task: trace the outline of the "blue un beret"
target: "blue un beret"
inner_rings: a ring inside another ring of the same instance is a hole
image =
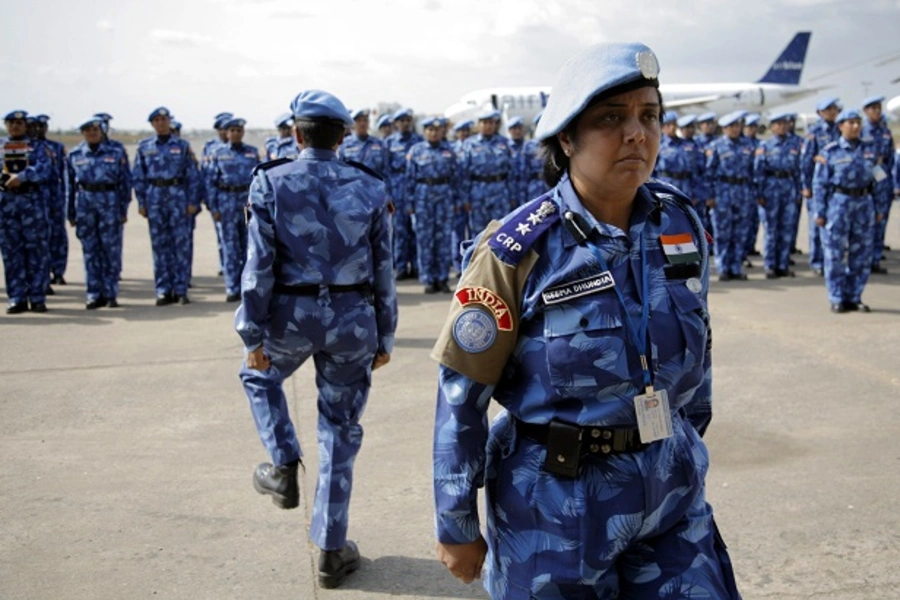
[[[567,61],[559,71],[542,118],[535,133],[537,139],[544,140],[555,135],[564,129],[588,104],[597,95],[622,85],[644,80],[653,85],[658,85],[659,64],[655,55],[647,46],[639,43],[613,43],[594,45]]]
[[[697,117],[697,123],[702,123],[716,120],[717,116],[716,112],[709,112],[701,114]]]
[[[347,108],[337,97],[325,91],[312,89],[300,92],[291,103],[291,110],[295,120],[313,121],[322,120],[338,121],[347,126],[353,126],[353,121]]]
[[[487,109],[481,113],[477,116],[477,120],[500,120],[501,114],[499,110],[493,109]]]
[[[241,118],[231,117],[233,118],[229,119],[222,124],[222,129],[227,129],[233,127],[244,127],[246,123],[246,120]]]
[[[148,122],[151,121],[158,116],[163,116],[170,117],[171,115],[170,111],[165,107],[158,107],[151,112],[148,117]]]
[[[666,124],[673,123],[677,122],[678,116],[675,111],[666,111],[663,115],[662,120],[662,124]]]
[[[726,127],[734,124],[744,117],[745,111],[734,111],[719,118],[718,125],[722,127]]]
[[[440,126],[439,118],[434,116],[430,116],[425,118],[420,121],[421,127],[425,128],[433,126]]]
[[[362,116],[368,116],[370,112],[368,108],[360,108],[352,111],[351,113],[351,117],[354,121],[358,118]]]
[[[681,117],[677,119],[676,123],[677,123],[678,127],[686,127],[694,124],[697,119],[696,115],[689,114]]]
[[[761,119],[761,115],[757,113],[752,113],[746,116],[745,123],[746,126],[759,125],[760,119]]]
[[[379,129],[384,126],[390,126],[392,122],[391,115],[385,114],[378,118],[376,125],[377,128]]]
[[[109,122],[109,121],[113,120],[113,116],[108,113],[103,112],[99,112],[92,115],[100,119],[105,122]]]
[[[787,111],[781,111],[773,114],[769,118],[769,122],[772,123],[779,121],[787,121],[793,118],[794,113]]]
[[[475,123],[470,119],[468,119],[456,124],[453,128],[454,131],[458,131],[464,129],[470,129]]]
[[[827,109],[833,105],[834,106],[840,109],[840,103],[838,97],[828,96],[820,99],[816,106],[816,111],[822,111]]]
[[[869,107],[870,105],[883,103],[886,97],[882,95],[874,95],[876,96],[871,96],[865,99],[862,104],[862,107],[865,108]]]
[[[839,114],[836,120],[836,123],[839,124],[846,120],[857,119],[862,119],[860,112],[856,109],[843,109]]]
[[[171,128],[175,130],[180,131],[182,127],[182,125],[180,121],[173,119],[172,118],[171,124]]]
[[[293,115],[290,113],[283,113],[277,117],[274,121],[274,126],[277,128],[285,127],[289,127],[293,125]]]
[[[223,128],[224,124],[233,117],[233,113],[229,113],[220,113],[214,117],[214,129],[218,130]]]
[[[507,129],[514,127],[523,125],[523,120],[521,116],[516,115],[510,118],[507,123]]]
[[[233,112],[220,112],[214,116],[214,120],[218,120],[226,117],[230,117],[233,116]]]
[[[79,126],[79,130],[82,131],[88,127],[94,125],[102,128],[104,121],[101,117],[97,115],[93,115],[87,119],[82,122]]]
[[[403,108],[396,111],[392,116],[392,120],[397,120],[401,118],[407,117],[412,118],[413,112],[411,108]]]

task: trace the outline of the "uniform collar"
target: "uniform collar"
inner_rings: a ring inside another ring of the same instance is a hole
[[[597,232],[602,237],[607,238],[628,237],[641,231],[648,218],[659,214],[661,207],[644,186],[639,187],[635,197],[629,225],[631,232],[624,232],[615,226],[599,222],[586,208],[577,196],[567,173],[565,173],[557,185],[559,193],[561,214],[564,220],[566,212],[570,211],[581,217],[582,221],[587,223],[589,229]],[[564,244],[566,248],[577,245],[578,241],[567,231],[564,237]]]
[[[333,150],[327,149],[309,148],[305,148],[300,151],[299,157],[300,159],[313,160],[332,160],[336,159],[336,154]]]

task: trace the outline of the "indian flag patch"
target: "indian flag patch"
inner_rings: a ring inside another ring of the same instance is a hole
[[[660,235],[660,240],[667,259],[670,264],[680,264],[691,263],[700,261],[700,256],[696,246],[691,235],[687,233],[672,235]]]

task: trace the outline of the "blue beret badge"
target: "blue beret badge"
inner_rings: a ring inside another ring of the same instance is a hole
[[[491,347],[497,337],[498,329],[495,319],[485,311],[479,308],[468,308],[458,315],[453,325],[452,332],[453,337],[460,348],[469,353],[480,353]]]
[[[659,64],[654,53],[648,50],[642,50],[636,54],[637,65],[643,77],[647,79],[657,79],[659,72]]]

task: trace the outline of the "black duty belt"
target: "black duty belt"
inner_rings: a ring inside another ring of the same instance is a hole
[[[749,178],[739,177],[735,177],[722,176],[718,177],[718,181],[731,184],[739,184],[737,185],[749,183]]]
[[[90,192],[103,192],[116,191],[118,188],[117,184],[109,183],[83,183],[79,182],[77,186],[79,190]]]
[[[273,293],[296,296],[318,296],[323,286],[315,284],[295,285],[290,285],[279,283],[275,283],[273,289]],[[339,285],[333,284],[325,286],[330,293],[359,292],[370,294],[372,289],[369,282],[346,285]]]
[[[444,177],[442,178],[418,178],[415,180],[417,184],[434,185],[441,185],[446,184],[450,182],[450,177]]]
[[[871,187],[869,186],[862,188],[848,188],[840,186],[834,186],[834,192],[853,197],[862,197],[871,194]]]
[[[579,456],[603,455],[633,452],[644,449],[648,445],[640,443],[639,429],[611,428],[580,426]],[[517,433],[536,442],[547,445],[548,441],[550,425],[529,423],[515,419]]]
[[[659,171],[659,176],[673,179],[678,180],[684,180],[690,178],[693,174],[689,172],[679,172],[663,171]]]
[[[181,178],[161,179],[157,178],[158,179],[148,179],[148,184],[158,187],[170,187],[180,185],[185,181]]]
[[[22,182],[18,187],[14,188],[8,188],[4,187],[2,191],[6,193],[15,194],[23,194],[39,192],[40,188],[38,184],[33,182]]]
[[[795,177],[794,173],[790,171],[778,170],[766,170],[765,172],[766,176],[784,179],[789,179]]]
[[[227,192],[245,192],[249,191],[249,185],[238,186],[234,186],[222,184],[217,182],[214,186],[219,190]]]
[[[491,183],[503,181],[507,180],[508,174],[504,173],[505,174],[501,174],[490,176],[482,176],[472,175],[471,180],[479,182]]]

